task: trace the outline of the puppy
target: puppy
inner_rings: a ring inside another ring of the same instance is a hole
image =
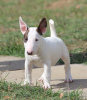
[[[60,58],[64,61],[65,65],[65,82],[72,82],[73,80],[71,75],[70,62],[69,54],[67,48],[65,44],[61,39],[57,37],[55,29],[54,22],[51,18],[51,20],[49,20],[50,29],[51,33],[51,36],[46,38],[42,37],[46,32],[47,27],[47,23],[46,18],[43,18],[40,22],[38,26],[39,27],[28,27],[26,23],[23,21],[21,17],[19,19],[20,29],[23,35],[24,35],[24,39],[25,55],[25,79],[24,84],[29,83],[30,86],[32,83],[32,72],[33,64],[34,64],[39,67],[44,67],[44,71],[42,75],[39,80],[39,81],[43,81],[43,87],[46,89],[50,88],[51,72],[51,65],[55,65]]]

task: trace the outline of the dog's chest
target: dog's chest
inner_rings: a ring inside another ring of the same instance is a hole
[[[42,60],[39,56],[35,55],[31,56],[27,56],[27,59],[30,63],[34,64],[39,67],[42,67]]]

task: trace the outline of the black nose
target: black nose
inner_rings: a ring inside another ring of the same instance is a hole
[[[28,55],[32,55],[32,52],[27,52]]]

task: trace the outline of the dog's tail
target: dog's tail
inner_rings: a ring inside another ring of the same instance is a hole
[[[49,21],[49,22],[51,34],[51,37],[56,37],[57,35],[56,34],[55,25],[54,27],[54,22],[51,18]]]

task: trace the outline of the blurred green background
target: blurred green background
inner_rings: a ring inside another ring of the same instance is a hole
[[[87,63],[87,0],[0,0],[0,55],[8,55],[19,56],[24,57],[24,51],[23,40],[23,36],[21,32],[20,33],[19,22],[19,17],[21,16],[24,21],[26,22],[29,27],[34,26],[38,26],[40,20],[44,17],[48,18],[47,19],[48,22],[50,20],[48,19],[53,19],[55,21],[55,25],[58,38],[59,37],[64,41],[68,48],[70,53],[71,63]],[[43,36],[45,37],[50,36],[50,32],[49,25],[48,26],[47,33]],[[60,61],[59,60],[59,64],[61,64],[64,62]]]

